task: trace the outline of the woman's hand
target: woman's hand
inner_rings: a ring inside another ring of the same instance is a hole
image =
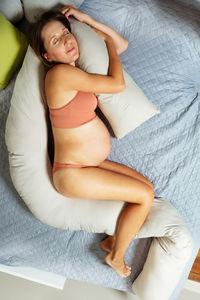
[[[77,9],[70,5],[67,5],[65,6],[59,10],[69,21],[69,17],[72,16],[76,19],[81,22],[88,23],[90,17],[86,14]]]

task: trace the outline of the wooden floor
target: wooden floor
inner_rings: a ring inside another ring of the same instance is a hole
[[[200,282],[200,248],[196,258],[191,270],[191,271],[188,278],[191,280],[195,281]]]

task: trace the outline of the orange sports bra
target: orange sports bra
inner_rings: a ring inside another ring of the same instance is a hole
[[[95,95],[93,93],[78,91],[74,98],[69,102],[65,105],[59,108],[49,108],[50,116],[51,123],[53,127],[60,128],[74,128],[80,126],[89,122],[95,118],[96,116],[95,110],[97,106],[97,99]]]

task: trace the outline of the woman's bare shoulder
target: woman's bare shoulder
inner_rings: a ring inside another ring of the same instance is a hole
[[[46,75],[45,81],[52,86],[52,84],[54,85],[59,81],[63,79],[63,76],[67,77],[70,76],[71,72],[72,71],[74,67],[70,65],[66,64],[60,64],[56,65],[49,70]]]
[[[73,66],[62,64],[58,64],[50,69],[47,73],[45,79],[45,91],[47,103],[49,107],[54,107],[61,106],[63,101],[63,96],[66,98],[64,99],[68,98],[68,94],[71,95],[72,91],[73,93],[71,86],[70,88],[69,80]]]

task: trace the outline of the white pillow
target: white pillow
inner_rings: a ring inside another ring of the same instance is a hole
[[[2,0],[0,2],[0,10],[6,18],[8,20],[12,22],[16,22],[22,19],[24,15],[23,8],[20,0],[8,0],[10,1]]]
[[[138,238],[154,237],[144,266],[141,272],[132,285],[133,291],[138,295],[140,300],[167,300],[171,299],[172,294],[182,277],[184,269],[186,266],[192,254],[193,248],[194,246],[192,237],[185,223],[174,207],[163,199],[161,198],[155,199],[154,200],[153,206],[145,222],[137,235]]]
[[[149,119],[160,112],[146,97],[140,88],[136,84],[126,71],[124,71],[124,75],[126,86],[126,88],[123,92],[115,94],[98,94],[98,105],[101,110],[109,122],[117,139],[123,138],[124,136]],[[89,73],[107,74],[108,70],[109,60],[107,49],[105,43],[98,34],[87,25],[79,22],[75,19],[71,19],[72,32],[75,36],[78,42],[80,51],[79,66],[80,68]]]
[[[11,105],[6,126],[6,142],[9,153],[9,159],[11,176],[16,189],[34,215],[43,222],[56,227],[74,230],[79,230],[83,229],[92,232],[105,232],[109,234],[114,234],[117,219],[124,205],[122,201],[95,200],[79,199],[74,200],[63,196],[58,193],[53,186],[52,181],[52,167],[49,160],[47,144],[48,137],[47,118],[47,107],[44,95],[44,82],[45,72],[44,67],[29,45],[21,70],[17,77],[11,101]],[[82,28],[83,24],[76,22],[78,28]],[[86,59],[90,59],[89,51]],[[97,39],[98,35],[94,32]]]
[[[34,22],[46,11],[52,9],[58,9],[68,4],[71,5],[72,5],[77,8],[82,4],[83,0],[59,0],[21,0],[23,4],[25,15],[26,19],[30,22]]]

